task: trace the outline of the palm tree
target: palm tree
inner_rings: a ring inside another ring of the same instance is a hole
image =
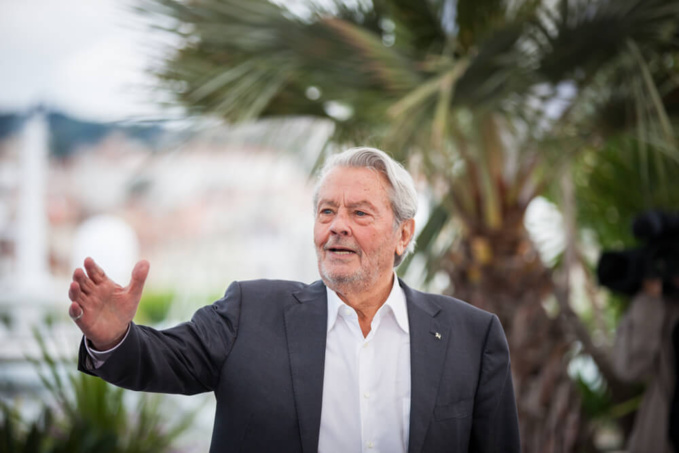
[[[679,4],[670,0],[371,0],[276,3],[265,0],[144,0],[142,9],[181,37],[183,45],[163,61],[157,75],[176,100],[196,114],[217,115],[231,122],[283,115],[304,115],[334,122],[332,145],[370,144],[386,149],[427,179],[433,202],[430,219],[418,238],[420,252],[426,254],[429,277],[442,270],[450,281],[449,293],[498,314],[508,335],[525,452],[570,452],[590,447],[576,388],[566,371],[576,338],[593,357],[616,398],[626,397],[625,387],[616,381],[604,353],[595,347],[579,318],[570,310],[568,271],[576,253],[569,247],[563,272],[556,274],[542,262],[524,226],[524,216],[531,200],[561,186],[566,207],[574,203],[569,177],[574,158],[585,149],[594,149],[613,135],[632,129],[647,151],[674,155],[674,133],[663,102],[675,89]],[[558,310],[545,310],[545,299],[556,295]]]

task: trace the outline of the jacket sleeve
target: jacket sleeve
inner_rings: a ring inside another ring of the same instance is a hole
[[[475,398],[472,429],[469,452],[478,453],[489,453],[498,452],[509,453],[520,452],[520,442],[518,417],[511,374],[509,350],[504,332],[497,317],[493,316],[487,331],[483,351],[481,370]]]
[[[127,337],[103,364],[95,369],[84,345],[80,346],[78,369],[86,373],[97,376],[115,385],[132,390],[167,393],[194,394],[214,390],[219,380],[219,374],[237,336],[241,304],[241,293],[239,284],[235,281],[227,290],[223,298],[211,305],[199,309],[190,321],[166,330],[158,330],[148,327],[131,324]]]
[[[649,377],[652,372],[654,363],[657,359],[662,342],[662,331],[665,315],[665,304],[662,298],[650,296],[642,293],[634,297],[628,310],[625,314],[617,329],[613,353],[615,371],[621,379],[628,381],[639,381]]]

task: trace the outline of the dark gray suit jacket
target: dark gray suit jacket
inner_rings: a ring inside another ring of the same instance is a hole
[[[259,280],[232,283],[222,299],[197,311],[190,322],[162,331],[133,324],[126,339],[100,369],[94,369],[83,346],[80,351],[79,369],[125,388],[143,391],[187,394],[214,391],[217,405],[210,452],[295,453],[316,453],[318,446],[322,400],[327,321],[326,287],[321,281],[308,285],[296,282]],[[466,452],[519,452],[518,423],[506,339],[497,317],[450,297],[422,293],[411,289],[400,281],[406,297],[411,339],[411,404],[409,453]]]

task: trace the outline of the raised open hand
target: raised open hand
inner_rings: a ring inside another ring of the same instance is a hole
[[[138,262],[133,269],[130,284],[126,287],[122,287],[111,280],[95,262],[92,258],[86,258],[84,263],[85,271],[79,268],[74,271],[73,278],[69,288],[69,298],[72,302],[68,313],[96,349],[103,350],[110,349],[121,341],[127,331],[129,324],[134,317],[140,300],[144,284],[149,271],[149,263],[144,260]]]

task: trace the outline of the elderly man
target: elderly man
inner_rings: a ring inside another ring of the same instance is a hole
[[[314,240],[321,280],[311,284],[285,281],[233,282],[222,299],[197,311],[191,321],[162,332],[132,323],[150,265],[143,260],[135,266],[128,288],[115,285],[91,259],[85,260],[85,271],[76,269],[69,291],[69,313],[84,334],[78,368],[127,389],[186,394],[214,391],[217,404],[210,452],[341,452],[424,453],[447,452],[519,452],[518,426],[506,340],[497,317],[455,299],[414,291],[395,276],[394,268],[412,246],[417,198],[411,176],[384,152],[370,148],[355,148],[332,157],[322,170],[314,198],[315,212]]]

